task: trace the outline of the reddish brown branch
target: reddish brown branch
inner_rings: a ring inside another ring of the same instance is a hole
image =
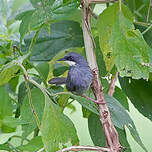
[[[89,65],[90,65],[91,69],[93,69],[93,76],[94,74],[92,89],[94,93],[95,97],[98,102],[98,108],[100,115],[100,119],[104,134],[106,138],[106,142],[107,146],[110,150],[110,152],[119,152],[123,149],[119,142],[118,134],[111,120],[110,113],[105,101],[104,96],[102,89],[102,84],[101,86],[100,80],[96,58],[94,51],[93,43],[92,38],[93,37],[90,32],[91,31],[90,20],[90,15],[88,11],[88,9],[90,2],[93,2],[93,0],[87,1],[89,0],[82,0],[82,20],[83,34],[86,52],[87,57]],[[86,25],[87,22],[87,27]]]
[[[112,78],[109,89],[108,94],[109,96],[113,96],[113,94],[115,90],[115,84],[117,80],[118,76],[118,72],[117,71],[114,77],[112,77]]]
[[[56,152],[61,152],[74,151],[99,151],[103,152],[107,151],[105,152],[110,152],[110,149],[102,147],[92,146],[72,146],[58,151]]]

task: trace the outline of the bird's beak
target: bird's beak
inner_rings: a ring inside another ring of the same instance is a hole
[[[62,59],[58,59],[57,61],[66,61],[65,58],[60,58]]]

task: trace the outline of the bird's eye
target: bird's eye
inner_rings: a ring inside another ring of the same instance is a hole
[[[70,55],[67,59],[67,60],[72,61],[75,59],[71,56]]]

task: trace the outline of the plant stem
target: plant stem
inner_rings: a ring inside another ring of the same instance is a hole
[[[122,4],[121,0],[119,0],[119,7],[120,13],[122,9],[121,8]]]
[[[72,146],[58,151],[56,152],[61,152],[74,151],[99,151],[103,152],[107,151],[105,152],[110,152],[110,149],[108,148],[93,146]]]
[[[40,31],[40,30],[41,29],[37,30],[33,38],[32,39],[31,44],[30,44],[28,53],[29,55],[29,57],[32,53],[34,45],[36,42],[38,35]]]
[[[142,36],[143,35],[147,32],[152,28],[152,23],[146,30],[142,32]]]
[[[147,23],[149,21],[150,13],[152,5],[152,0],[149,1],[149,6],[147,14]]]
[[[109,97],[110,96],[114,96],[113,95],[115,88],[115,83],[117,80],[118,76],[118,72],[117,71],[114,77],[112,77],[112,78],[108,92]]]
[[[119,1],[117,0],[89,0],[90,5],[92,3],[107,3]]]
[[[29,82],[29,77],[27,72],[23,65],[22,64],[18,62],[17,64],[20,66],[24,73],[25,84],[28,92],[29,105],[30,105],[32,112],[34,115],[38,128],[40,129],[40,121],[36,112],[32,103],[31,91],[28,82],[29,84],[28,80]]]

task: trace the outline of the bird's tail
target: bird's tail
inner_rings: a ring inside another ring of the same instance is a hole
[[[49,84],[61,85],[66,83],[66,78],[64,77],[60,77],[56,78],[53,78],[48,81]]]

